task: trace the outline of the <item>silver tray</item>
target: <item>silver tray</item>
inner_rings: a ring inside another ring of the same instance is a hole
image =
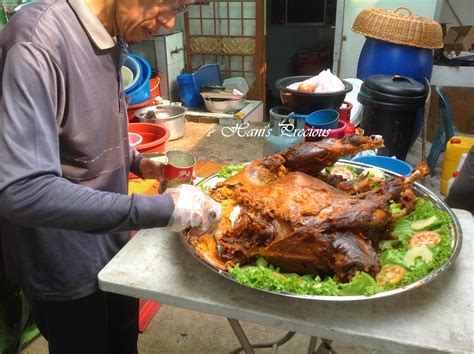
[[[302,295],[290,293],[270,291],[266,289],[252,288],[256,290],[274,294],[281,296],[305,299],[327,301],[348,301],[367,300],[391,296],[409,291],[410,290],[424,286],[433,280],[448,269],[453,264],[460,252],[462,244],[462,232],[460,224],[456,216],[448,206],[435,194],[427,188],[416,182],[412,188],[414,192],[417,196],[431,201],[437,207],[441,210],[447,212],[451,218],[451,241],[452,253],[450,258],[444,265],[433,271],[417,281],[400,288],[379,293],[369,296],[360,295],[348,296],[331,296],[309,295]],[[239,283],[227,272],[213,266],[204,261],[194,249],[192,245],[188,242],[184,233],[180,233],[180,237],[186,248],[197,260],[205,266],[223,277],[240,285],[245,286]],[[375,167],[367,164],[357,162],[340,160],[336,165],[346,165],[354,167],[360,171],[366,168]],[[218,174],[213,174],[199,182],[198,185],[214,186],[219,179]],[[391,171],[382,168],[378,168],[387,176],[401,176]]]

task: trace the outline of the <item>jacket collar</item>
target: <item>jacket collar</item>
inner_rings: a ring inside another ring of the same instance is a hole
[[[104,50],[110,49],[116,46],[116,41],[107,31],[103,25],[98,18],[90,8],[84,0],[68,0],[68,2],[80,21],[89,37],[91,40],[99,49]]]

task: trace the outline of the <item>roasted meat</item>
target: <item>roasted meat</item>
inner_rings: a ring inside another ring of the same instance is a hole
[[[410,178],[397,177],[386,180],[375,189],[360,187],[358,191],[339,180],[334,187],[317,177],[323,168],[332,165],[341,157],[364,149],[382,146],[382,142],[359,137],[333,141],[332,146],[329,140],[316,143],[302,143],[283,152],[251,163],[236,175],[219,184],[211,195],[222,204],[222,220],[215,234],[191,241],[207,252],[203,257],[212,264],[223,269],[238,264],[244,264],[261,255],[285,272],[334,276],[343,281],[348,281],[360,270],[375,276],[380,269],[379,261],[371,240],[384,237],[391,221],[390,205],[392,201],[400,202],[409,211],[413,209],[416,199],[410,188],[415,179],[423,177],[427,172],[422,164]],[[358,182],[351,185],[367,186],[366,182]],[[208,246],[213,242],[220,246]]]

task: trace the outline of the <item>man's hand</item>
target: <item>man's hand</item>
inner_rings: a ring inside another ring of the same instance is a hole
[[[141,175],[141,177],[147,179],[155,179],[159,181],[159,182],[163,182],[164,180],[164,173],[162,164],[159,162],[151,159],[144,158],[140,161],[139,168]]]

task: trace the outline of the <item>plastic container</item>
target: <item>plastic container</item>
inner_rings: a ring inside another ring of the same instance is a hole
[[[311,127],[315,128],[324,129],[334,129],[338,128],[338,124],[339,114],[336,110],[328,109],[323,109],[325,110],[320,110],[312,113],[306,116],[306,124]]]
[[[346,94],[352,90],[352,84],[342,79],[346,89],[340,91],[323,93],[313,92],[315,93],[300,92],[296,90],[293,90],[286,88],[290,85],[296,82],[301,82],[312,77],[310,76],[293,76],[280,79],[275,83],[276,87],[280,92],[281,103],[290,111],[303,114],[309,114],[316,111],[324,109],[338,109],[344,101]]]
[[[392,157],[373,155],[366,156],[358,156],[352,159],[352,161],[357,162],[363,163],[388,170],[405,176],[410,174],[412,170],[412,166],[404,161]]]
[[[446,194],[448,194],[450,189],[451,189],[451,187],[455,180],[459,175],[459,171],[454,171],[451,178],[448,180]]]
[[[337,110],[339,114],[339,119],[340,119],[347,123],[348,122],[350,122],[351,115],[351,111],[353,107],[353,104],[347,101],[344,101],[340,108],[337,109]]]
[[[361,51],[358,62],[357,75],[358,78],[365,81],[369,76],[377,74],[394,75],[401,75],[410,77],[423,83],[425,77],[431,79],[433,67],[433,49],[420,48],[392,43],[374,39],[367,38]]]
[[[412,133],[414,132],[417,112],[424,104],[427,93],[426,87],[418,81],[408,77],[393,75],[372,75],[364,82],[358,95],[358,100],[362,105],[362,118],[360,126],[364,129],[365,135],[381,135],[384,139],[384,144],[389,156],[395,156],[404,161],[410,147]]]
[[[145,107],[152,106],[155,99],[151,98],[147,101],[139,104],[133,105],[129,105],[127,111],[129,122],[137,121],[135,115],[136,111]]]
[[[134,105],[139,104],[148,101],[152,98],[151,96],[150,83],[149,83],[151,76],[151,68],[148,62],[143,58],[137,55],[129,54],[129,57],[137,61],[140,66],[141,73],[139,77],[137,86],[132,90],[130,90],[126,93],[131,99],[130,105]]]
[[[152,76],[149,82],[150,83],[150,87],[151,97],[153,100],[157,97],[161,95],[160,88],[160,80],[158,76],[157,75],[153,75],[155,76]]]
[[[461,160],[462,155],[469,152],[470,148],[474,145],[474,137],[458,136],[454,136],[447,142],[446,147],[444,158],[442,166],[441,177],[440,190],[441,194],[446,195],[447,193],[447,184],[449,179],[454,171],[461,169],[457,168]]]
[[[132,56],[128,55],[122,67],[123,90],[127,95],[137,88],[140,83],[140,79],[142,74],[140,65]],[[124,69],[128,69],[131,73],[131,79],[124,77],[126,74],[126,70],[124,74]]]
[[[165,127],[157,124],[147,123],[130,123],[128,130],[130,133],[134,133],[139,134],[143,138],[142,142],[138,145],[136,147],[137,150],[142,153],[161,152],[166,152],[169,138],[170,134],[168,129]]]
[[[177,76],[177,80],[179,87],[179,91],[180,99],[184,106],[192,108],[202,106],[204,103],[196,87],[192,74],[182,74]]]
[[[369,76],[377,74],[396,75],[400,75],[410,77],[420,82],[424,82],[425,78],[431,80],[433,65],[433,49],[420,48],[392,43],[374,39],[367,38],[360,53],[357,72],[357,77],[362,80],[366,80]],[[422,107],[417,114],[412,136],[410,138],[410,145],[411,147],[420,133],[423,121],[424,110]]]

